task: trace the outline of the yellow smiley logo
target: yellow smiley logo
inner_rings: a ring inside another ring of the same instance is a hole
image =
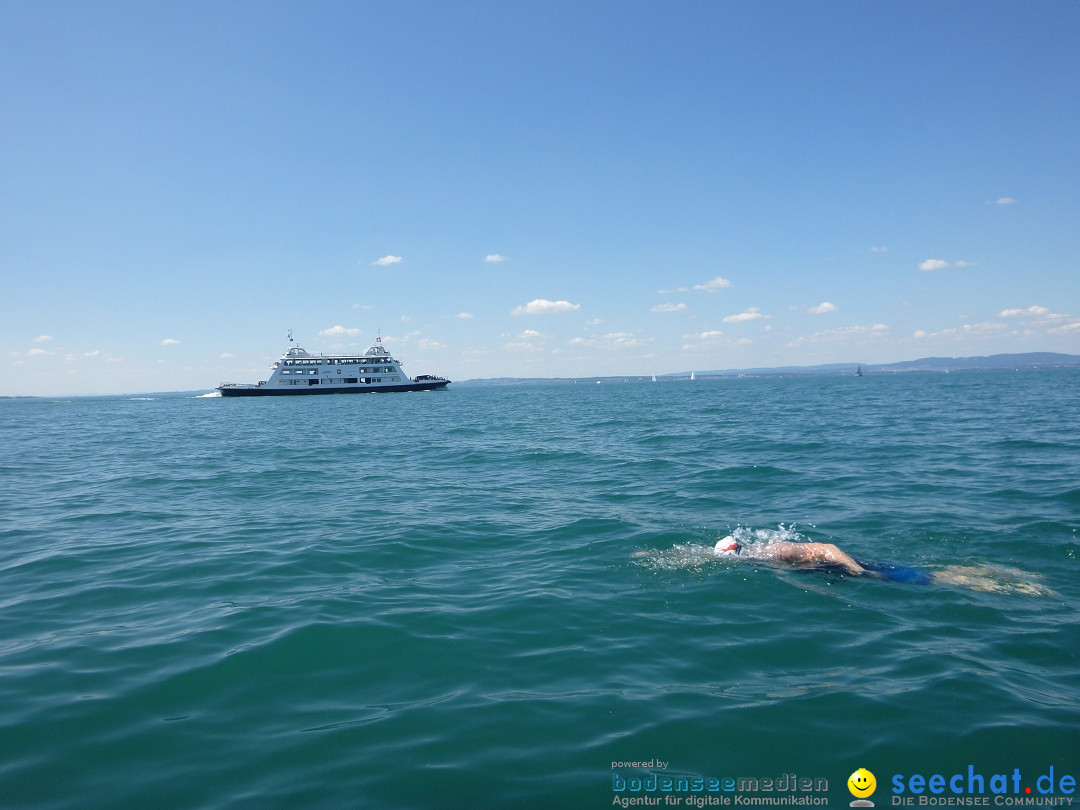
[[[848,787],[853,796],[860,798],[865,798],[871,795],[876,789],[876,780],[873,774],[869,771],[863,768],[858,768],[848,779]]]

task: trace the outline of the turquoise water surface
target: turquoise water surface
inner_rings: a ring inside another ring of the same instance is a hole
[[[164,396],[0,401],[0,808],[603,808],[633,797],[681,807],[791,796],[846,808],[848,775],[862,766],[877,776],[876,807],[929,797],[985,797],[988,802],[1076,798],[1061,777],[1080,778],[1080,535],[1080,372],[1045,371],[495,385],[458,383],[445,392],[375,396],[233,399]],[[751,543],[777,537],[835,543],[854,555],[902,563],[941,576],[933,585],[905,585],[718,559],[708,549],[733,531]],[[915,793],[909,778],[962,775],[959,792]]]

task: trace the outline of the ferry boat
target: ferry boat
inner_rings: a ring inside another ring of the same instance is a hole
[[[217,389],[224,397],[302,395],[314,394],[425,391],[445,388],[452,381],[438,376],[426,375],[409,378],[402,370],[401,364],[383,346],[379,336],[374,344],[362,355],[313,355],[298,345],[292,345],[271,368],[270,378],[256,384],[222,383]],[[293,344],[294,340],[290,331],[289,342]]]

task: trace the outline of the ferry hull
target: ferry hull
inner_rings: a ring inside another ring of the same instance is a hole
[[[365,394],[436,390],[444,388],[449,384],[450,380],[430,380],[426,381],[385,385],[351,386],[299,386],[284,388],[273,388],[266,386],[222,386],[217,389],[223,397],[291,396],[345,394]]]

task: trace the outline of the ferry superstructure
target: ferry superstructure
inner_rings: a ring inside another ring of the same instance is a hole
[[[269,378],[256,384],[222,383],[217,389],[222,396],[270,396],[351,393],[363,393],[425,391],[445,388],[451,381],[441,377],[426,375],[410,378],[403,372],[401,364],[382,346],[381,337],[363,355],[313,354],[297,345],[292,345],[272,367]],[[290,345],[294,342],[290,332]]]

